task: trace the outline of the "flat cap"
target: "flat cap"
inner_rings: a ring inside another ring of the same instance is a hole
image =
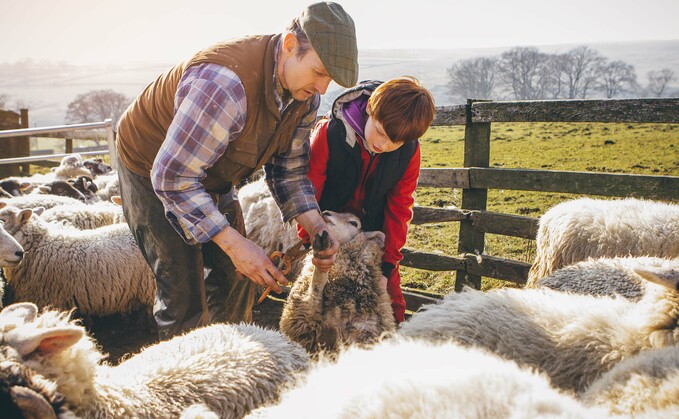
[[[333,80],[343,87],[350,87],[356,84],[358,77],[358,54],[354,21],[339,4],[332,2],[319,2],[308,6],[299,18],[300,27],[307,36]]]

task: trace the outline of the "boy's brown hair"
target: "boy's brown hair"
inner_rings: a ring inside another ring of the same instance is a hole
[[[378,86],[372,94],[368,102],[368,114],[381,123],[389,139],[395,143],[415,141],[423,135],[431,124],[435,115],[435,105],[433,96],[415,77],[405,76],[392,79]]]

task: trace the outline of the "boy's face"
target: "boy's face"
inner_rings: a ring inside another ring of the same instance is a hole
[[[365,128],[365,137],[369,150],[375,153],[382,153],[394,151],[401,147],[404,143],[403,141],[397,142],[392,141],[386,134],[381,123],[372,116],[369,115]]]

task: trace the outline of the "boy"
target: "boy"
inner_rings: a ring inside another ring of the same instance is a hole
[[[395,319],[400,323],[404,321],[405,303],[400,287],[398,264],[402,258],[401,249],[405,243],[413,206],[420,166],[420,147],[418,138],[425,133],[434,118],[435,108],[433,95],[413,77],[399,77],[386,82],[366,81],[342,93],[334,102],[329,114],[318,122],[311,136],[310,166],[308,175],[316,190],[316,198],[322,210],[357,213],[361,218],[363,229],[367,231],[379,230],[385,233],[386,243],[382,266],[382,286],[386,288],[391,299]],[[301,228],[300,237],[309,237]]]

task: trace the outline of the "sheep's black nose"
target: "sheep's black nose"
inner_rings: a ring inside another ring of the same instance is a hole
[[[24,254],[24,252],[22,251],[16,251],[15,254],[17,257],[22,258],[23,258]]]

